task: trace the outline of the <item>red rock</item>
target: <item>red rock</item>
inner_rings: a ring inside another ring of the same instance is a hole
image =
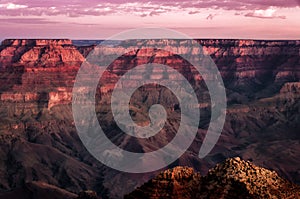
[[[57,92],[50,92],[49,95],[48,109],[51,109],[53,106],[61,104],[68,104],[72,102],[72,92],[59,91]]]

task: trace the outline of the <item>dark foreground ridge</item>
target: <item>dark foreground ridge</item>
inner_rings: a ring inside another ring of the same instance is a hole
[[[164,198],[183,199],[204,199],[241,198],[245,199],[258,198],[270,199],[272,198],[285,199],[300,198],[300,187],[278,176],[277,172],[256,166],[250,162],[242,160],[238,157],[228,159],[224,162],[216,165],[206,176],[201,176],[191,168],[185,167],[176,167],[172,169],[166,170],[131,193],[125,196],[125,199],[149,198],[154,199]]]
[[[255,165],[248,161],[242,160],[238,157],[227,159],[225,162],[218,164],[208,172],[207,176],[202,176],[192,168],[179,166],[162,172],[153,179],[149,181],[131,193],[123,197],[126,199],[158,199],[162,198],[177,199],[222,199],[226,198],[235,199],[275,199],[295,199],[300,198],[300,186],[294,184],[282,178],[275,172]],[[23,187],[14,190],[9,192],[0,194],[0,198],[21,199],[55,199],[100,199],[94,191],[85,191],[75,194],[57,187],[40,181],[32,181],[34,182],[25,183]]]

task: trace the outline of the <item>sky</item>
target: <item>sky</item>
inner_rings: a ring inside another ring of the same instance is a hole
[[[191,0],[193,1],[179,0],[164,1],[158,0],[106,0],[102,1],[92,0],[71,0],[67,1],[57,0],[0,0],[0,40],[8,38],[59,38],[82,39],[105,39],[115,34],[131,29],[147,27],[159,27],[172,29],[183,33],[193,38],[256,39],[300,39],[300,0]]]

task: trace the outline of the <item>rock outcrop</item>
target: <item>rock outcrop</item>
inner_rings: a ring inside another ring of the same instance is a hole
[[[223,163],[219,164],[208,172],[207,176],[203,177],[201,183],[199,192],[196,195],[197,198],[267,198],[300,198],[300,187],[280,177],[275,171],[271,171],[267,169],[260,167],[256,166],[252,163],[248,161],[244,161],[237,157],[236,158],[228,159]]]
[[[278,176],[277,172],[256,166],[250,162],[241,160],[239,157],[227,159],[225,162],[219,164],[209,171],[207,175],[202,177],[190,168],[177,167],[163,172],[156,177],[126,196],[124,197],[129,199],[146,198],[153,199],[164,198],[185,199],[208,198],[212,199],[233,198],[244,198],[255,199],[261,198],[270,199],[276,198],[281,199],[296,198],[300,198],[300,187]]]
[[[125,199],[142,198],[179,198],[185,198],[187,199],[192,197],[192,195],[196,190],[200,183],[200,174],[196,172],[191,168],[187,167],[175,167],[175,168],[164,171],[157,176],[153,179],[146,183],[141,187],[136,189],[135,191],[130,194],[125,196]]]

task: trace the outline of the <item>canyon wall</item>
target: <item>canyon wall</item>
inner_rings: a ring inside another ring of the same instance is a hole
[[[9,39],[2,42],[0,54],[1,83],[7,85],[0,87],[1,99],[6,100],[22,100],[20,95],[26,95],[22,92],[32,92],[32,96],[41,93],[59,92],[61,96],[70,94],[75,78],[77,72],[84,58],[80,51],[86,56],[95,46],[74,47],[71,40],[15,40]],[[227,89],[237,90],[249,96],[262,97],[265,93],[273,94],[281,88],[285,82],[299,81],[300,73],[300,63],[299,59],[300,47],[300,41],[263,41],[241,40],[197,40],[203,47],[203,52],[211,56],[220,70]],[[190,81],[202,80],[201,75],[183,59],[175,56],[171,53],[158,50],[148,49],[137,50],[117,59],[109,67],[109,72],[105,73],[103,84],[100,92],[104,93],[112,90],[119,76],[135,66],[148,63],[156,63],[165,64],[179,71]],[[201,49],[189,49],[184,42],[177,40],[167,42],[171,51],[175,49],[180,53],[185,54],[196,55]],[[108,56],[113,55],[117,52],[122,51],[122,47],[112,48],[108,47],[105,51]],[[154,43],[158,45],[165,44],[165,41],[150,40],[147,45]],[[143,78],[144,72],[141,71],[140,77],[132,77],[134,81]],[[64,87],[66,91],[56,91],[59,87]],[[151,72],[153,77],[158,75],[155,70]],[[169,78],[176,78],[176,75],[169,74]],[[60,101],[70,101],[71,97],[67,98]],[[47,98],[51,100],[54,98],[49,96]],[[131,48],[130,44],[124,44]],[[50,107],[54,104],[50,101]]]
[[[116,82],[129,69],[141,64],[152,63],[166,64],[182,73],[192,84],[198,95],[201,111],[201,118],[197,137],[188,151],[171,166],[187,165],[202,173],[227,157],[240,156],[247,160],[252,159],[259,165],[274,169],[281,175],[300,184],[300,175],[298,166],[300,162],[298,129],[300,124],[299,109],[300,45],[300,41],[263,41],[241,40],[197,40],[204,49],[189,49],[183,41],[149,40],[149,45],[157,43],[168,44],[170,49],[180,46],[177,50],[184,54],[194,55],[201,50],[212,58],[219,69],[224,81],[228,101],[227,116],[222,136],[211,154],[201,161],[197,155],[206,132],[210,117],[210,98],[202,78],[187,61],[171,53],[155,49],[135,50],[116,59],[108,68],[99,82],[97,97],[99,120],[103,125],[108,137],[129,151],[153,151],[157,147],[164,145],[176,135],[176,103],[171,94],[160,87],[155,93],[138,91],[133,100],[139,106],[131,109],[133,118],[143,125],[142,119],[147,120],[147,107],[154,103],[161,103],[175,106],[167,112],[172,116],[166,124],[166,128],[155,137],[148,140],[139,140],[121,135],[112,120],[112,114],[107,103]],[[3,191],[22,186],[26,182],[41,180],[73,192],[88,189],[95,189],[102,197],[119,198],[151,178],[155,173],[136,175],[126,174],[109,169],[94,159],[86,150],[78,137],[74,124],[71,104],[73,87],[76,75],[84,59],[95,46],[74,46],[70,40],[29,40],[11,39],[3,41],[0,47],[0,128],[0,157],[4,160],[0,165],[0,190]],[[123,86],[135,85],[145,74],[141,69],[140,76],[132,77],[131,83]],[[106,48],[107,56],[120,52],[122,47]],[[155,68],[146,75],[160,79],[160,73]],[[170,79],[176,79],[176,74],[168,73]]]

